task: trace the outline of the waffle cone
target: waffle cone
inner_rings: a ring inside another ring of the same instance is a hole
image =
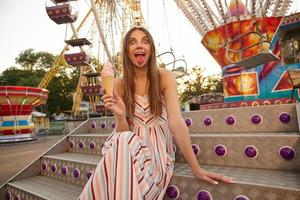
[[[106,94],[113,94],[113,85],[114,77],[112,76],[108,76],[106,77],[102,77],[103,86],[106,91]]]

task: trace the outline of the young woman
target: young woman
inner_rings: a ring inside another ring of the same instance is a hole
[[[123,78],[115,80],[113,95],[106,93],[103,97],[105,107],[113,112],[116,120],[116,129],[106,141],[102,150],[103,156],[94,173],[85,187],[81,197],[82,200],[87,199],[97,199],[135,200],[144,199],[148,200],[157,199],[162,199],[172,175],[175,160],[172,137],[175,139],[176,143],[192,170],[196,178],[206,181],[213,184],[217,184],[217,181],[232,182],[232,179],[201,169],[192,149],[188,130],[181,115],[177,92],[177,86],[176,81],[171,71],[164,69],[158,70],[156,60],[156,51],[152,37],[148,31],[141,27],[133,27],[126,35],[123,42]]]

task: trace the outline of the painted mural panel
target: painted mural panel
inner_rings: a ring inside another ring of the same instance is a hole
[[[223,77],[223,83],[224,91],[223,89],[224,94],[224,98],[226,98],[234,96],[248,96],[259,95],[259,88],[257,78],[258,80],[257,73],[255,72],[245,72],[247,73],[242,73],[234,74],[226,76]]]
[[[244,59],[248,58],[257,54],[261,52],[266,51],[270,49],[270,43],[277,31],[283,17],[264,17],[266,18],[246,19],[248,20],[235,21],[224,25],[205,34],[202,40],[202,43],[219,64],[222,68],[229,65]]]
[[[224,102],[261,101],[269,99],[277,99],[287,102],[292,99],[292,95],[299,100],[299,94],[295,88],[295,84],[292,84],[288,71],[293,70],[300,70],[300,21],[291,19],[298,19],[299,14],[294,14],[283,19],[280,17],[269,17],[243,20],[231,22],[207,33],[202,40],[203,44],[219,64],[222,68],[223,82]],[[263,59],[257,55],[262,51],[267,51],[272,53],[278,60],[267,62],[261,62],[262,64],[249,68],[242,66],[239,61],[251,57],[257,59]],[[267,42],[261,42],[262,39]]]

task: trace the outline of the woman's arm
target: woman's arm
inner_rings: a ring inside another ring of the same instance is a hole
[[[168,117],[168,121],[170,130],[171,131],[176,142],[185,159],[190,166],[194,174],[197,178],[202,179],[211,183],[216,184],[218,182],[214,180],[220,180],[226,182],[233,182],[229,178],[210,172],[205,171],[201,169],[197,159],[192,149],[191,142],[189,135],[189,130],[185,124],[181,114],[179,101],[177,91],[177,85],[176,80],[174,76],[171,71],[167,70],[162,70],[161,73],[162,87],[165,98]]]
[[[114,88],[113,95],[107,94],[103,95],[103,100],[105,108],[109,109],[110,110],[114,113],[114,115],[116,122],[116,129],[114,129],[118,132],[128,131],[129,130],[129,126],[126,117],[126,110],[125,105],[122,98],[123,94],[123,87],[121,79],[115,79],[114,82]]]

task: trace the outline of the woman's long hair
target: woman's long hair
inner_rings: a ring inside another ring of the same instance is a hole
[[[149,67],[147,75],[148,83],[148,97],[150,108],[151,113],[157,116],[160,116],[162,112],[161,91],[160,84],[160,76],[156,61],[156,52],[153,39],[151,35],[145,28],[141,27],[134,27],[128,31],[125,36],[123,40],[122,53],[122,58],[124,81],[124,101],[126,108],[128,118],[133,115],[135,107],[135,91],[136,89],[134,81],[134,68],[132,62],[130,61],[128,49],[129,45],[129,40],[132,32],[136,30],[140,30],[144,32],[147,36],[149,40],[151,47],[151,54],[148,63],[148,67]]]

